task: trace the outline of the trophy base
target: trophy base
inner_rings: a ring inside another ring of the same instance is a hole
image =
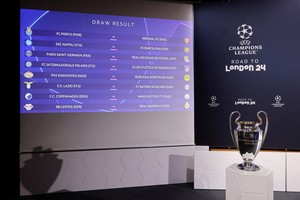
[[[260,167],[250,162],[246,162],[242,163],[237,165],[239,166],[237,166],[240,170],[249,171],[259,171],[260,169]]]

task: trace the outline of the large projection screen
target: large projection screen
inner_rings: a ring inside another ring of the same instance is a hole
[[[31,152],[41,148],[50,151],[58,151],[100,149],[146,147],[182,145],[194,145],[194,96],[193,63],[193,9],[191,4],[145,1],[112,1],[90,0],[80,1],[58,0],[22,0],[20,6],[20,152]]]

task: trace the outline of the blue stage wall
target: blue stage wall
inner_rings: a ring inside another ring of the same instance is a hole
[[[197,145],[208,145],[212,147],[234,147],[229,130],[229,117],[231,112],[236,110],[240,112],[242,121],[258,121],[257,112],[261,110],[268,112],[269,126],[263,149],[300,149],[300,131],[299,127],[300,121],[300,12],[300,0],[273,0],[245,1],[206,3],[194,5],[195,50],[194,54],[195,60],[195,141]],[[260,128],[264,128],[263,124]]]

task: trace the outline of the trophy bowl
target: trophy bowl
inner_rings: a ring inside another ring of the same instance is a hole
[[[253,163],[255,158],[261,149],[266,137],[268,126],[268,117],[266,112],[262,111],[257,112],[257,116],[260,122],[248,121],[239,121],[241,114],[237,111],[233,111],[230,115],[229,119],[230,131],[231,136],[233,141],[241,156],[242,156],[243,162],[237,166],[240,169],[246,171],[257,171],[261,168]],[[262,125],[263,121],[260,115],[262,112],[265,116],[265,126],[264,130],[260,129],[259,125]],[[233,131],[232,126],[232,118],[234,114],[238,114],[238,116],[235,120],[236,127]]]

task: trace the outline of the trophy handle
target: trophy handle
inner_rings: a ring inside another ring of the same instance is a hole
[[[232,117],[236,112],[238,115],[239,116],[235,119],[235,123],[237,123],[241,116],[240,112],[236,111],[234,111],[230,114],[229,121],[230,133],[235,146],[236,146],[237,149],[238,147],[237,142],[235,140],[234,134],[232,130]]]
[[[261,112],[262,113],[265,115],[266,124],[265,125],[264,132],[262,140],[262,144],[261,144],[262,146],[264,142],[267,134],[268,128],[268,116],[266,112],[264,111],[259,111],[257,114],[258,120],[259,118],[259,124],[257,125],[261,125],[262,123],[262,118],[259,116]]]

